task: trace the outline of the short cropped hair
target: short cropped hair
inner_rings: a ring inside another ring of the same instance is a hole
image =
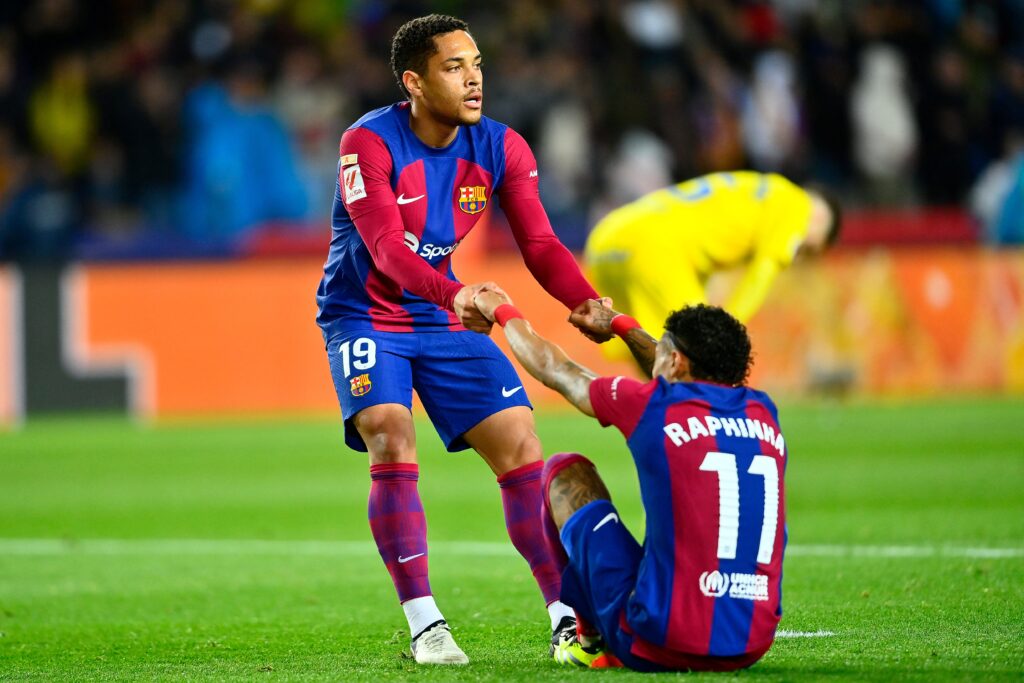
[[[407,69],[422,75],[426,70],[427,60],[438,51],[433,37],[459,30],[468,32],[468,25],[465,21],[448,15],[431,14],[408,21],[397,30],[392,40],[390,64],[393,72],[403,93],[409,98],[410,94],[403,83],[402,76]]]
[[[751,343],[745,326],[721,307],[698,304],[675,311],[666,319],[665,328],[678,349],[690,360],[690,373],[694,379],[732,386],[742,386],[746,381],[752,364]]]

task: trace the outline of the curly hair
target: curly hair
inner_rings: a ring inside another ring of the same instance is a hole
[[[694,379],[708,381],[731,386],[744,385],[749,374],[752,361],[750,340],[744,325],[720,307],[700,304],[686,307],[672,313],[666,320],[665,328],[677,347],[690,360],[690,372]]]
[[[409,98],[410,94],[402,81],[402,75],[407,69],[422,75],[426,71],[427,60],[438,51],[433,37],[460,30],[468,32],[468,25],[465,21],[448,15],[432,14],[408,21],[397,30],[392,40],[390,63],[393,72],[403,93]]]

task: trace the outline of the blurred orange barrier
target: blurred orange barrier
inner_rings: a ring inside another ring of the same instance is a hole
[[[757,356],[755,380],[765,388],[784,393],[853,391],[876,395],[942,395],[950,392],[1017,393],[1024,391],[1024,250],[991,251],[974,247],[918,247],[911,249],[875,249],[868,251],[836,251],[817,265],[793,268],[782,276],[750,328]]]
[[[817,264],[794,267],[782,275],[750,327],[756,355],[752,384],[781,395],[851,392],[876,395],[939,395],[950,392],[1024,392],[1024,251],[993,252],[975,248],[839,250]],[[66,357],[79,368],[125,366],[135,411],[156,416],[207,414],[331,413],[338,411],[320,333],[315,324],[315,291],[321,272],[321,258],[287,258],[205,263],[81,265],[65,272],[63,302]],[[517,256],[490,257],[479,246],[459,252],[455,269],[464,283],[493,280],[506,288],[539,332],[564,347],[573,358],[602,374],[635,374],[631,366],[606,360],[599,350],[566,322],[568,312],[539,287]],[[19,402],[18,271],[9,267],[0,273],[0,422],[16,420]],[[521,373],[533,401],[545,408],[566,407],[562,398]],[[497,330],[492,337],[505,349],[503,335]]]
[[[288,412],[331,409],[335,402],[321,336],[314,320],[316,309],[314,297],[322,266],[321,260],[306,259],[281,261],[268,260],[216,263],[109,265],[83,267],[80,275],[81,297],[86,310],[82,351],[86,362],[100,355],[110,361],[110,349],[134,349],[145,354],[145,362],[142,410],[158,415],[199,413]]]

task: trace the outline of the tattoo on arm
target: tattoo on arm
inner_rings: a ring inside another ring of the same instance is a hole
[[[636,361],[647,377],[651,377],[655,358],[655,353],[657,342],[653,337],[641,328],[635,328],[628,331],[624,338],[624,340]]]

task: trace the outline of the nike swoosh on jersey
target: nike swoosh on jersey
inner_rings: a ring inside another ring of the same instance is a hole
[[[613,512],[608,514],[591,530],[596,532],[600,528],[610,521],[614,521],[619,524],[619,516]]]
[[[522,389],[524,386],[520,385],[508,391],[504,386],[501,392],[503,396],[507,398],[510,397]]]
[[[412,203],[424,197],[426,195],[420,195],[416,197],[409,198],[405,198],[404,193],[398,196],[397,201],[398,204],[401,205]]]
[[[398,561],[400,563],[405,563],[422,556],[426,553],[420,553],[407,557],[399,556]]]

